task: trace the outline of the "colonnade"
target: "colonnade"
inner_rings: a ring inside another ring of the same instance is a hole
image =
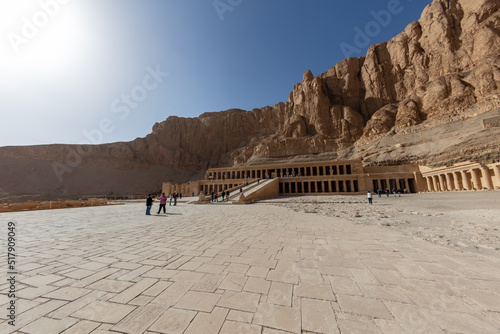
[[[426,191],[432,192],[455,191],[465,191],[489,189],[500,189],[500,162],[493,163],[488,165],[471,162],[465,162],[449,167],[430,168],[416,165],[378,166],[363,167],[361,161],[357,160],[350,161],[310,162],[224,168],[209,169],[206,173],[205,180],[193,181],[187,184],[176,185],[169,183],[163,183],[163,191],[168,194],[175,193],[181,193],[189,196],[193,194],[197,196],[201,192],[208,194],[212,192],[219,192],[227,190],[235,190],[247,181],[252,182],[258,179],[279,178],[279,194],[349,193],[363,193],[370,190],[387,189],[401,191],[406,190],[411,193]]]
[[[341,193],[360,192],[358,179],[344,180],[304,180],[304,178],[295,179],[293,178],[284,178],[280,179],[279,188],[279,192],[282,194],[299,194],[322,193]]]
[[[457,191],[486,190],[492,190],[500,187],[500,163],[498,163],[487,165],[476,163],[462,163],[451,167],[434,169],[421,173],[426,181],[427,191],[434,192]]]
[[[255,178],[261,179],[279,177],[302,176],[326,176],[347,175],[351,175],[356,167],[355,164],[357,163],[361,166],[360,162],[344,163],[314,163],[270,165],[266,166],[222,168],[212,169],[208,170],[206,174],[205,180],[227,180]]]
[[[189,196],[193,195],[189,193],[190,188],[188,184],[179,184],[163,183],[162,191],[163,193],[164,191],[167,196],[175,193],[179,194],[180,193],[184,195],[182,196]]]

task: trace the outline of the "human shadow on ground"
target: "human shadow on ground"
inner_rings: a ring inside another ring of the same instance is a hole
[[[158,214],[154,213],[156,214],[151,214],[151,216],[158,217],[165,217],[177,215],[183,215],[179,213],[174,213]]]

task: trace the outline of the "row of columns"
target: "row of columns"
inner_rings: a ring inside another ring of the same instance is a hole
[[[189,196],[189,185],[187,184],[170,184],[163,188],[163,192],[165,192],[167,196],[168,195],[176,193],[181,193],[187,195],[185,196]]]
[[[485,189],[492,190],[494,187],[491,173],[487,166],[481,166],[478,168],[473,168],[466,170],[445,172],[438,174],[424,177],[426,178],[428,191],[439,192],[447,191],[474,190],[480,190]],[[495,174],[497,178],[498,184],[500,184],[500,166],[494,166]]]
[[[410,190],[409,187],[408,182],[406,178],[395,179],[391,179],[388,178],[384,179],[373,179],[374,182],[375,180],[378,186],[377,189],[373,189],[376,191],[379,188],[383,190],[385,189],[382,185],[382,181],[385,181],[386,188],[390,190],[394,189],[393,188],[397,190],[401,189],[405,189]],[[403,181],[403,184],[401,184],[401,181]],[[391,185],[391,180],[393,181]]]
[[[214,171],[207,171],[206,180],[236,179],[259,178],[267,178],[272,176],[272,173],[277,173],[277,176],[283,177],[287,175],[300,174],[304,176],[343,175],[352,174],[353,165],[347,164],[349,165],[319,166],[295,167],[291,167],[271,169],[262,169],[240,170]],[[316,173],[313,173],[313,168],[316,168]]]
[[[238,185],[228,184],[214,184],[210,185],[203,185],[201,191],[206,194],[210,194],[212,191],[218,193],[235,187]]]
[[[359,185],[357,180],[330,180],[326,181],[304,181],[279,182],[282,186],[281,193],[315,193],[322,192],[326,193],[343,192],[359,192]],[[320,186],[318,188],[318,182]],[[294,188],[295,191],[291,191]],[[294,187],[292,187],[293,183]],[[317,190],[321,189],[321,191]]]

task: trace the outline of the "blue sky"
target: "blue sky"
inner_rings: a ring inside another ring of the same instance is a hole
[[[2,118],[0,124],[0,146],[63,143],[102,143],[131,140],[148,135],[155,122],[161,122],[169,116],[196,117],[202,113],[237,108],[249,110],[286,101],[295,83],[302,81],[302,75],[308,68],[317,76],[348,56],[364,56],[369,45],[389,40],[418,18],[430,0],[337,1],[329,0],[300,1],[294,0],[15,0],[0,3],[0,107]],[[358,31],[366,35],[361,40]]]

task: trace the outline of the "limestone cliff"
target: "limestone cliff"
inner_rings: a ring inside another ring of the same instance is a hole
[[[366,164],[385,164],[412,163],[439,165],[465,160],[494,160],[500,157],[499,127],[483,127],[483,120],[500,116],[500,0],[434,0],[423,12],[419,21],[410,23],[404,31],[387,42],[371,46],[364,57],[345,59],[324,73],[315,77],[309,70],[305,72],[302,81],[294,86],[287,102],[250,111],[232,110],[203,114],[196,118],[171,117],[154,125],[152,133],[131,142],[82,147],[70,145],[54,145],[0,148],[0,159],[29,159],[59,163],[60,171],[69,173],[83,166],[125,170],[147,170],[153,166],[165,166],[174,170],[200,172],[209,167],[301,158],[306,159],[359,158]],[[171,175],[163,178],[178,181],[183,181]]]

